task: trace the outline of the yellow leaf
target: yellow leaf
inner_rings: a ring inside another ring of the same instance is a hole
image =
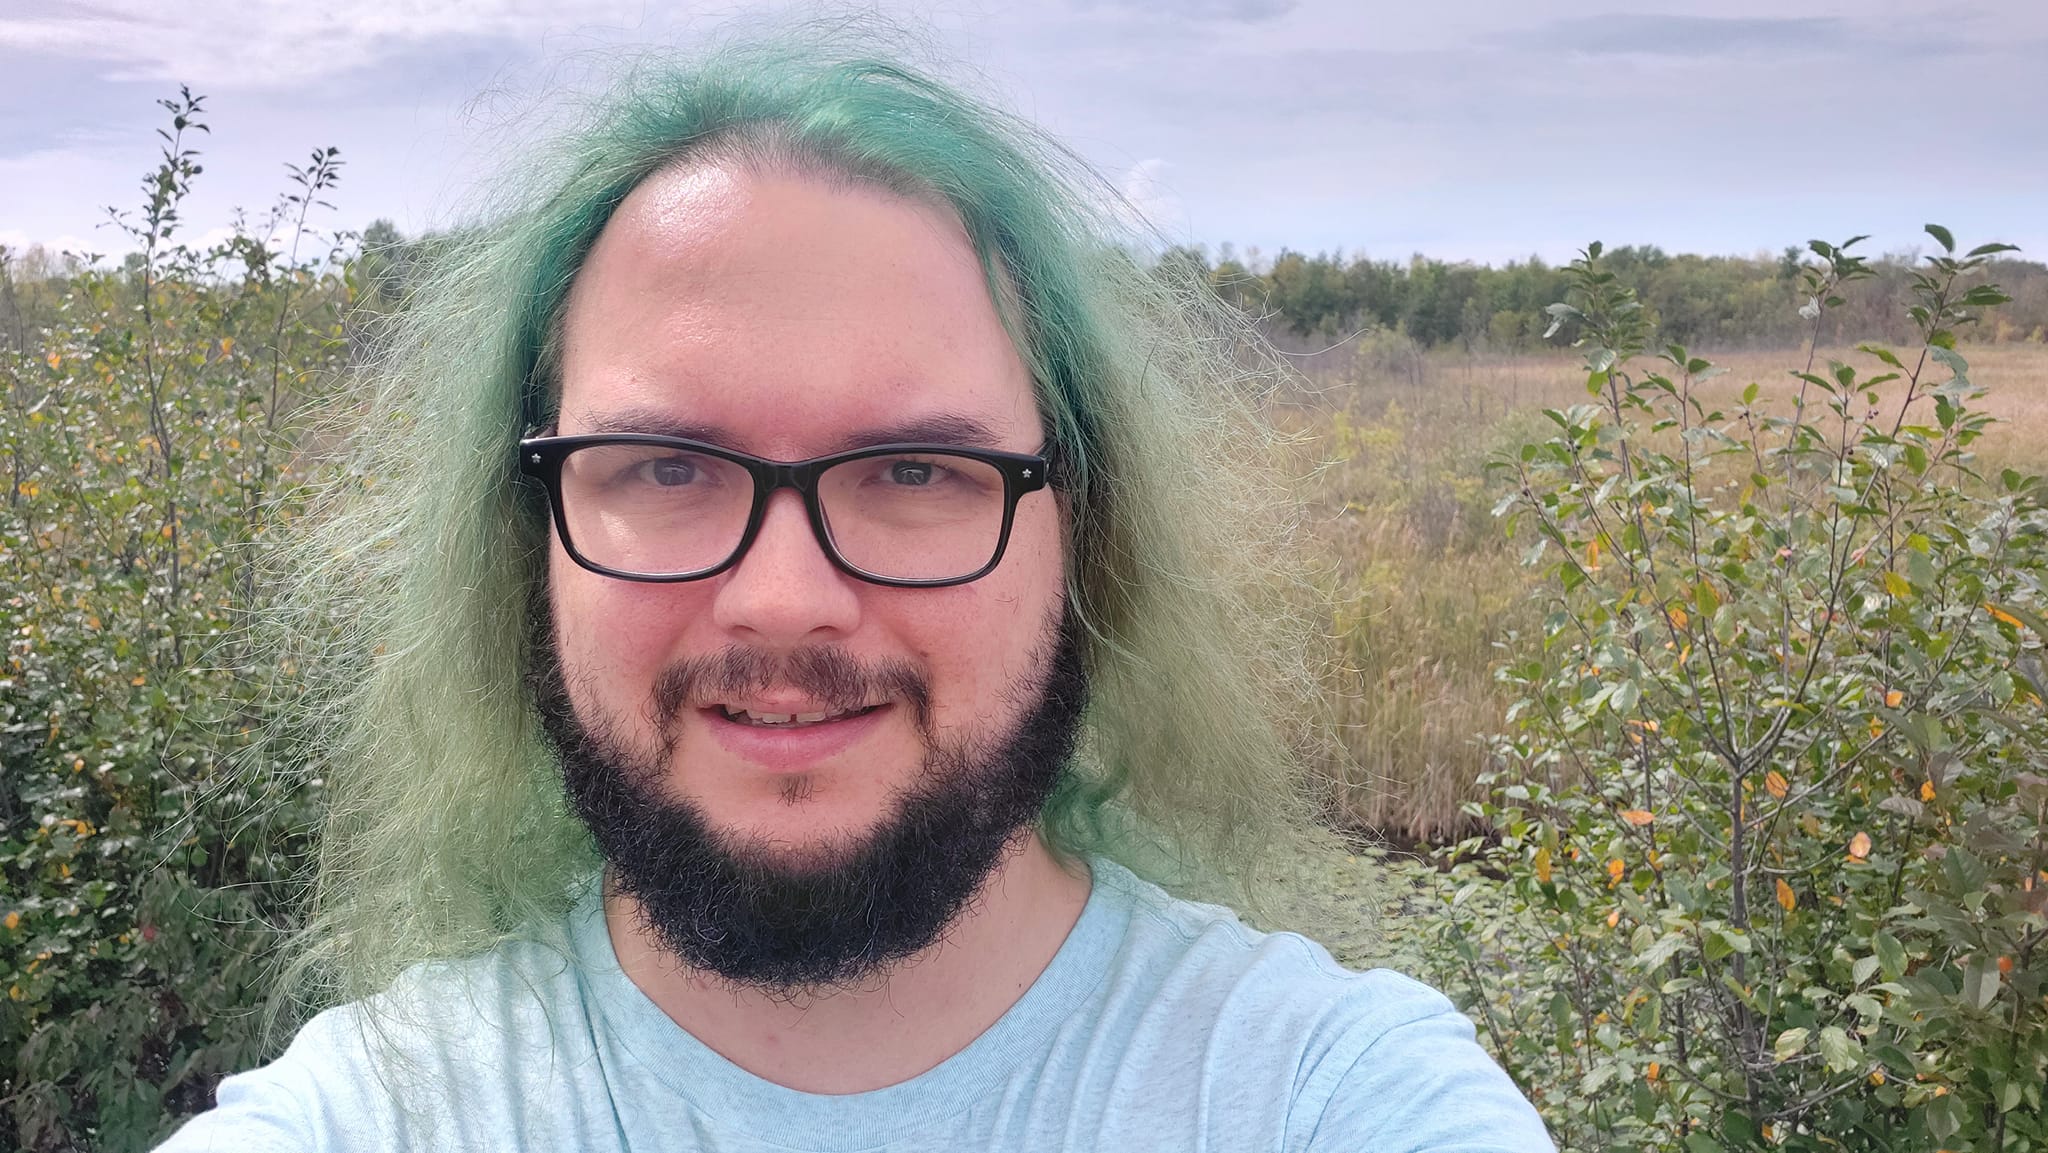
[[[51,351],[46,356],[46,362],[51,369],[56,369],[61,365],[62,359],[61,354],[55,351]]]
[[[6,916],[4,920],[5,927],[9,930],[14,930],[18,928],[21,920],[19,912],[14,911],[10,911]]]
[[[1880,1068],[1872,1071],[1869,1076],[1869,1083],[1875,1086],[1880,1086],[1884,1084],[1886,1080],[1886,1076],[1884,1070]]]
[[[1607,871],[1610,878],[1610,887],[1618,885],[1623,878],[1626,870],[1625,862],[1618,858],[1610,860],[1607,866]]]
[[[1869,729],[1871,737],[1874,739],[1880,738],[1885,730],[1885,727],[1879,719],[1872,717],[1869,722]]]
[[[1886,692],[1884,698],[1886,706],[1892,708],[1896,708],[1900,706],[1904,698],[1903,692],[1899,690],[1894,689]]]
[[[1670,611],[1670,619],[1673,626],[1678,629],[1686,629],[1689,619],[1688,615],[1683,608],[1674,606]]]
[[[1778,903],[1788,912],[1793,911],[1796,906],[1796,895],[1790,886],[1782,877],[1776,880],[1776,895]]]
[[[1867,832],[1858,831],[1852,838],[1848,848],[1848,854],[1851,859],[1857,861],[1867,860],[1872,848],[1872,841]]]
[[[1923,801],[1930,802],[1935,799],[1935,789],[1931,781],[1924,781],[1920,790],[1920,796]]]
[[[1651,823],[1654,819],[1653,814],[1645,810],[1637,809],[1631,809],[1621,813],[1622,818],[1630,825],[1640,827]]]
[[[1911,587],[1908,581],[1897,572],[1887,571],[1883,578],[1883,584],[1887,593],[1893,597],[1902,598],[1910,595]]]
[[[1983,607],[1996,619],[2017,628],[2023,627],[2023,623],[2016,617],[1986,602]]]
[[[1783,799],[1788,795],[1789,787],[1786,779],[1779,771],[1773,770],[1767,773],[1765,782],[1767,791],[1773,798]]]
[[[1552,879],[1552,861],[1550,852],[1547,847],[1539,847],[1534,857],[1534,871],[1540,883],[1550,883]]]
[[[220,350],[223,355],[230,353],[235,345],[235,340],[231,337],[223,337],[220,342]]]
[[[1612,928],[1617,926],[1620,918],[1620,911],[1618,907],[1610,911],[1606,919],[1607,925]]]
[[[1600,549],[1598,539],[1588,541],[1586,552],[1586,560],[1585,567],[1590,571],[1596,571],[1600,569]]]
[[[146,682],[146,674],[138,674],[130,682],[132,686],[139,687],[143,686]]]
[[[1654,1061],[1649,1063],[1646,1074],[1646,1079],[1653,1082],[1658,1080],[1661,1071],[1661,1067],[1659,1063]]]

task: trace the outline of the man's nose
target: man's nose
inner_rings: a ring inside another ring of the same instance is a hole
[[[714,624],[727,631],[749,634],[756,643],[783,646],[812,643],[854,631],[860,620],[859,582],[834,565],[812,527],[801,495],[787,489],[770,494],[760,529],[738,564],[721,576],[713,605]]]

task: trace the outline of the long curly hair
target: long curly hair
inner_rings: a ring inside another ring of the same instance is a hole
[[[1068,601],[1083,631],[1092,698],[1080,755],[1041,818],[1042,833],[1060,854],[1105,854],[1178,891],[1254,903],[1262,865],[1316,834],[1301,777],[1317,714],[1296,505],[1275,471],[1275,439],[1255,412],[1274,371],[1245,323],[1198,284],[1176,283],[1138,258],[1129,213],[1086,165],[1028,125],[892,57],[901,35],[839,24],[725,43],[691,57],[634,60],[554,141],[509,167],[481,221],[443,236],[407,304],[390,318],[338,424],[344,446],[323,492],[279,548],[275,660],[302,669],[265,761],[321,778],[324,817],[302,926],[288,952],[290,1002],[302,1010],[374,994],[410,965],[471,955],[561,915],[574,885],[599,865],[590,838],[568,809],[524,686],[548,537],[542,504],[515,474],[516,439],[550,417],[553,334],[570,283],[611,213],[639,182],[669,165],[700,163],[774,164],[880,185],[948,207],[966,227],[1005,323],[1035,378],[1041,412],[1068,482]]]

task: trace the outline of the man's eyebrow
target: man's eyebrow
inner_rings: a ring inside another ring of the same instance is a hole
[[[987,423],[964,414],[938,413],[856,431],[840,439],[832,451],[846,451],[891,443],[918,443],[967,447],[995,447],[1000,439]],[[655,410],[631,408],[607,412],[585,412],[582,431],[589,433],[644,433],[694,440],[731,449],[739,449],[738,438],[721,426],[694,424]]]
[[[894,424],[861,430],[842,439],[838,447],[843,451],[894,443],[920,443],[967,447],[994,447],[999,439],[988,425],[974,418],[957,414],[934,414]]]
[[[589,434],[612,434],[635,433],[657,435],[693,440],[729,448],[737,448],[730,434],[717,426],[694,424],[655,410],[636,408],[629,408],[607,412],[584,412],[581,432]]]

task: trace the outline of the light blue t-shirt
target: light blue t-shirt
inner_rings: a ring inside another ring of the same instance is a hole
[[[470,961],[414,969],[379,1001],[399,1012],[368,1014],[355,1004],[316,1016],[275,1063],[222,1081],[216,1109],[193,1119],[160,1148],[166,1153],[358,1150],[715,1151],[719,1153],[1049,1151],[1340,1151],[1351,1153],[1549,1153],[1553,1148],[1536,1113],[1477,1042],[1470,1023],[1438,992],[1392,971],[1350,972],[1298,934],[1254,932],[1224,908],[1180,901],[1115,864],[1094,860],[1092,892],[1070,936],[1022,999],[966,1048],[916,1078],[871,1092],[832,1096],[791,1090],[743,1071],[678,1027],[620,971],[593,883],[570,914],[567,948],[512,943]]]

